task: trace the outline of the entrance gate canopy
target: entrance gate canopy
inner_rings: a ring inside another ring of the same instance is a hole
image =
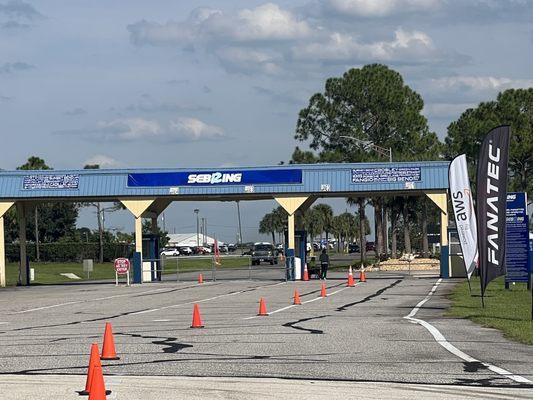
[[[193,197],[201,200],[273,198],[278,194],[333,196],[343,197],[347,194],[377,192],[416,194],[445,191],[448,186],[448,162],[406,162],[402,163],[359,163],[296,165],[260,167],[193,169],[94,170],[0,171],[0,201],[14,201],[27,199],[96,200],[101,201],[129,198],[166,197],[177,201],[184,197]]]
[[[288,212],[288,248],[294,250],[295,224],[296,211],[308,208],[318,197],[366,197],[380,195],[426,195],[441,208],[441,275],[448,278],[447,214],[448,162],[430,161],[425,162],[377,163],[349,163],[230,168],[98,170],[94,169],[72,170],[0,171],[0,286],[5,286],[4,213],[16,203],[18,212],[20,239],[20,260],[26,260],[25,228],[27,208],[41,201],[120,201],[135,216],[135,233],[136,251],[142,254],[142,218],[152,218],[152,226],[156,227],[158,215],[173,201],[226,201],[274,199]],[[21,284],[29,284],[26,270],[21,263]]]

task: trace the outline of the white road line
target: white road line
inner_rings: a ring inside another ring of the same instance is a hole
[[[277,309],[266,314],[270,315],[290,309],[297,306],[298,305],[291,304],[293,305],[286,306],[279,309]],[[318,300],[325,299],[322,297],[318,296],[318,297],[308,300],[301,302],[301,306]],[[350,287],[345,287],[343,288],[335,291],[328,294],[326,298],[343,291],[349,288]],[[249,320],[254,319],[259,317],[257,314],[256,316],[252,316],[244,318],[242,319],[245,320]],[[356,283],[354,286],[359,284],[360,283]]]
[[[129,314],[129,316],[144,314],[151,313],[157,311],[173,308],[175,308],[187,305],[198,303],[202,303],[222,298],[227,297],[233,296],[247,292],[249,291],[247,289],[235,292],[223,294],[203,299],[190,301],[173,305],[156,308],[141,311]],[[268,287],[272,287],[277,286],[282,284],[286,284],[286,282],[281,282],[276,284],[259,286],[255,287],[256,289]]]
[[[124,297],[128,296],[145,294],[164,290],[168,290],[168,286],[167,288],[159,288],[137,293],[132,293],[116,295],[109,296],[91,299],[82,300],[78,301],[73,301],[51,305],[29,309],[10,313],[10,315],[14,315],[21,314],[48,309],[60,307],[68,305],[76,304],[80,304],[90,302],[105,300],[116,298]]]
[[[519,383],[533,383],[533,382],[526,378],[512,373],[506,370],[489,363],[483,362],[474,358],[460,350],[450,343],[447,340],[438,329],[424,320],[415,318],[414,317],[419,310],[431,297],[435,292],[442,281],[441,277],[434,285],[426,297],[415,306],[408,315],[403,317],[413,323],[419,324],[428,330],[434,338],[436,342],[451,353],[467,362],[475,362],[481,364],[493,372]]]

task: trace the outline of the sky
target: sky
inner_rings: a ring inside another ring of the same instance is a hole
[[[533,87],[533,8],[527,0],[394,0],[192,1],[36,1],[0,0],[0,109],[2,148],[0,168],[13,170],[33,154],[42,157],[54,169],[80,168],[94,162],[105,168],[151,167],[202,167],[272,165],[289,159],[297,143],[293,137],[298,114],[312,94],[322,90],[326,78],[340,75],[348,69],[376,62],[383,63],[400,72],[408,85],[422,95],[430,128],[443,139],[448,125],[466,109],[495,98],[498,92],[513,87]],[[165,226],[171,232],[195,232],[194,207],[208,220],[208,229],[227,241],[234,241],[236,233],[235,203],[174,203],[165,213]],[[244,240],[264,239],[257,232],[258,220],[276,204],[269,201],[242,204]],[[108,215],[106,225],[116,229],[133,230],[133,222],[126,211]],[[82,211],[79,224],[94,227],[96,219],[89,208]],[[329,201],[338,213],[347,209],[343,200]]]

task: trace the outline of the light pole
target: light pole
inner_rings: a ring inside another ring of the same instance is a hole
[[[239,233],[238,238],[238,243],[240,249],[242,245],[242,234],[241,219],[240,208],[240,204],[238,200],[236,202],[237,206],[238,224]]]
[[[389,158],[389,162],[392,162],[392,147],[386,148],[377,145],[370,141],[368,141],[362,140],[352,136],[342,135],[341,134],[340,138],[352,140],[358,143],[365,150],[373,149],[371,150],[373,150],[380,155],[384,157],[388,157]]]
[[[197,227],[196,231],[197,235],[197,248],[199,245],[199,213],[199,209],[194,209],[194,213],[196,214],[196,223]]]

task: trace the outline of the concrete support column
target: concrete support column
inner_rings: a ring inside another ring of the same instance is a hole
[[[450,278],[449,259],[448,232],[448,219],[447,204],[448,200],[447,195],[447,191],[440,193],[425,193],[439,208],[441,212],[441,216],[440,220],[441,224],[440,241],[440,276],[443,278]]]
[[[294,214],[289,214],[288,219],[288,241],[287,246],[290,250],[295,248],[295,214],[293,213]]]
[[[4,217],[5,213],[9,210],[14,203],[12,202],[0,202],[0,287],[6,287],[5,254],[5,243],[4,222]]]
[[[135,234],[136,252],[141,253],[141,261],[142,259],[142,216],[145,211],[154,203],[155,199],[147,199],[129,200],[121,199],[122,204],[132,213],[135,218]]]
[[[288,220],[288,234],[289,236],[287,245],[289,249],[295,249],[295,233],[296,225],[298,222],[297,216],[296,214],[297,210],[305,210],[317,199],[312,196],[290,196],[288,197],[276,197],[275,199],[283,208],[289,215]]]
[[[448,214],[442,211],[440,220],[441,224],[440,239],[440,245],[441,251],[440,255],[441,271],[440,276],[443,278],[450,278],[449,257],[448,231]]]
[[[6,285],[5,259],[5,248],[4,225],[4,218],[2,215],[0,218],[0,287],[5,287]]]
[[[19,274],[18,285],[23,286],[29,286],[29,278],[27,268],[27,249],[26,226],[26,207],[24,203],[17,203],[17,213],[19,225],[19,235],[20,255]]]
[[[139,217],[135,217],[135,244],[136,252],[138,252],[142,254],[142,219],[139,215]]]
[[[158,228],[157,216],[152,216],[151,221],[151,230],[153,234],[157,234]]]

